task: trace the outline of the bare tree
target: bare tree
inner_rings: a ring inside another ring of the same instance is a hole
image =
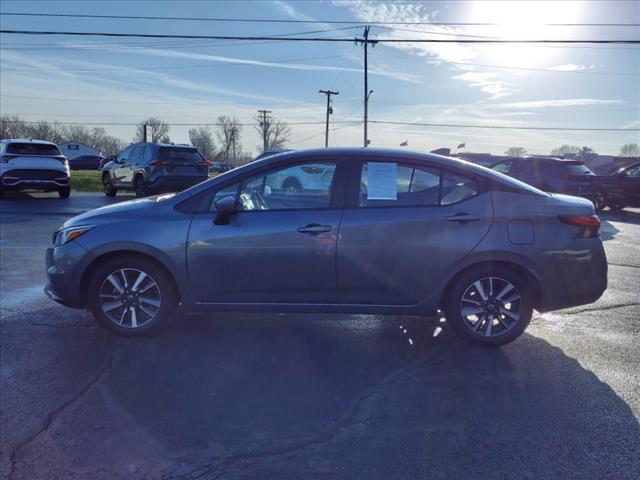
[[[220,116],[217,121],[218,125],[218,129],[216,133],[220,144],[220,155],[223,161],[227,162],[231,161],[235,163],[241,151],[241,128],[236,117]]]
[[[640,157],[640,148],[637,143],[629,143],[622,146],[619,153],[619,156],[624,157]]]
[[[510,147],[505,153],[505,155],[513,157],[520,157],[526,154],[526,149],[522,147]]]
[[[63,143],[66,139],[65,127],[54,121],[52,122],[41,121],[33,124],[27,125],[26,130],[26,136],[33,139],[46,140],[58,144]]]
[[[253,128],[257,131],[261,138],[266,138],[266,150],[283,149],[289,140],[291,135],[291,130],[287,123],[279,119],[275,119],[267,116],[260,116],[259,113],[256,117],[257,125]],[[258,147],[261,152],[264,152],[264,143]]]
[[[25,122],[16,116],[9,116],[5,115],[0,117],[0,139],[19,138],[23,138],[27,136],[26,130],[26,126]]]
[[[188,134],[189,134],[190,143],[195,147],[208,159],[213,159],[215,155],[215,147],[212,132],[208,127],[197,127],[189,130]]]
[[[562,145],[562,146],[552,150],[551,155],[561,156],[567,154],[579,154],[581,150],[580,147],[566,144]]]
[[[169,124],[159,119],[153,117],[142,121],[136,126],[136,133],[133,140],[135,142],[144,142],[144,125],[150,126],[152,130],[152,136],[151,141],[154,143],[170,143],[169,132],[170,128]]]

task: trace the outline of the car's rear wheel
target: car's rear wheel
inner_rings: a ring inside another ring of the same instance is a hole
[[[106,328],[121,335],[133,336],[149,333],[158,329],[173,313],[177,304],[177,296],[173,283],[165,271],[151,260],[129,256],[109,259],[97,269],[90,279],[87,302],[90,309],[97,320]]]
[[[472,270],[461,275],[454,283],[449,293],[445,308],[446,319],[461,337],[470,342],[487,346],[501,346],[518,338],[525,330],[531,320],[533,309],[532,290],[520,275],[503,266]]]
[[[58,194],[60,198],[64,199],[69,198],[71,190],[70,187],[65,187],[67,188],[62,188],[58,190]]]
[[[604,194],[599,192],[593,202],[594,203],[594,207],[596,211],[600,211],[604,209],[606,205],[606,198]]]
[[[135,193],[137,197],[144,197],[148,195],[147,187],[145,186],[144,179],[141,175],[137,175],[134,180],[134,187]]]
[[[618,211],[624,209],[626,205],[619,203],[615,203],[611,204],[611,202],[608,206],[610,210]]]
[[[117,194],[117,190],[113,185],[110,176],[107,172],[105,172],[102,178],[103,190],[105,194],[105,195],[113,197]]]

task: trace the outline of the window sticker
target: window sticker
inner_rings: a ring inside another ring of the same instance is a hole
[[[367,200],[397,200],[397,163],[368,162],[367,171]]]

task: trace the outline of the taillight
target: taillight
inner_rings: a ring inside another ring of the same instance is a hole
[[[152,161],[151,164],[155,166],[165,165],[165,162],[162,162],[160,159],[156,159]]]
[[[567,215],[560,215],[558,217],[560,221],[567,224],[576,226],[581,228],[577,237],[584,238],[594,237],[597,236],[601,225],[600,218],[596,215],[589,216]]]

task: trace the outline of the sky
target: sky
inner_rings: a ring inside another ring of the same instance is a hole
[[[261,141],[252,125],[258,109],[267,109],[291,126],[290,148],[323,147],[326,97],[317,90],[334,90],[329,146],[361,146],[363,142],[363,47],[352,42],[334,43],[157,39],[51,36],[45,37],[2,34],[0,38],[0,114],[13,114],[32,121],[44,119],[89,125],[100,124],[112,135],[132,140],[137,122],[152,115],[169,123],[172,142],[188,142],[188,130],[226,115],[237,117],[241,124],[243,150],[256,154]],[[640,128],[640,45],[516,45],[400,43],[369,46],[369,136],[372,146],[397,147],[406,140],[411,150],[427,151],[466,143],[463,150],[501,154],[509,147],[525,147],[529,153],[546,153],[563,144],[588,146],[603,154],[616,154],[624,143],[640,142],[640,131],[547,131],[499,129],[489,127]],[[477,39],[482,37],[513,39],[640,39],[639,27],[557,27],[545,23],[640,23],[640,1],[529,2],[303,1],[126,1],[62,1],[50,2],[2,0],[0,12],[14,12],[280,19],[302,20],[298,23],[267,23],[0,16],[1,29],[258,36],[290,34],[349,39],[360,37],[367,22],[402,22],[396,25],[372,25],[369,38]],[[431,22],[483,22],[500,24],[491,26],[441,26]],[[411,125],[407,123],[481,125],[489,128],[475,128]],[[362,22],[348,25],[320,23],[331,20]],[[399,122],[392,125],[375,121]]]

